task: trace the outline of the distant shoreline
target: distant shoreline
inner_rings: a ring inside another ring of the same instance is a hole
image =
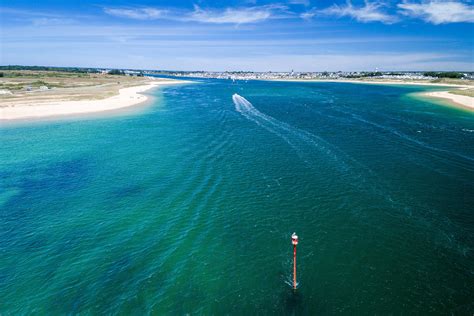
[[[93,113],[103,112],[121,109],[137,105],[142,103],[148,100],[148,96],[141,94],[141,93],[154,88],[166,85],[186,83],[188,81],[180,80],[173,80],[169,79],[163,80],[157,79],[143,85],[121,88],[116,95],[100,100],[89,99],[77,101],[70,100],[52,101],[43,102],[39,100],[34,103],[30,101],[27,103],[4,107],[0,107],[0,121],[8,121],[30,119],[46,118],[58,116],[68,116]]]
[[[352,79],[354,80],[348,79],[268,79],[265,81],[271,81],[294,82],[331,82],[352,83],[369,84],[392,85],[415,85],[438,86],[443,86],[463,88],[470,88],[474,87],[474,81],[472,85],[457,84],[443,83],[438,83],[419,81],[412,81],[382,80],[362,80]]]
[[[461,89],[474,88],[473,85],[452,84],[446,83],[417,82],[396,81],[394,80],[386,81],[354,80],[346,79],[339,80],[323,79],[307,79],[309,80],[301,79],[271,79],[267,81],[295,82],[326,82],[343,83],[366,84],[393,85],[412,85],[427,86],[450,87]],[[424,92],[421,95],[433,98],[448,100],[456,106],[465,109],[472,111],[474,111],[474,98],[470,96],[453,94],[446,90],[447,91]]]

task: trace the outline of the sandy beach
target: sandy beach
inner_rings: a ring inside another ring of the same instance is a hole
[[[51,98],[44,100],[40,97],[34,98],[25,98],[5,100],[0,108],[0,121],[5,120],[13,120],[59,116],[72,115],[101,112],[115,110],[140,104],[146,101],[149,98],[141,93],[154,88],[165,85],[185,83],[187,81],[164,79],[157,79],[148,81],[148,83],[137,86],[122,88],[118,90],[118,94],[103,99],[65,100],[51,100]]]
[[[437,92],[432,92],[424,93],[423,95],[430,97],[445,99],[450,101],[457,105],[461,106],[467,109],[474,111],[474,98],[470,96],[454,94],[448,91],[435,91]]]

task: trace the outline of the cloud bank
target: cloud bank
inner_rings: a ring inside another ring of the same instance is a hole
[[[346,5],[334,5],[330,7],[323,10],[319,11],[320,14],[325,15],[340,17],[350,17],[360,22],[380,22],[388,24],[394,23],[398,20],[397,17],[385,13],[382,9],[384,5],[380,3],[374,2],[370,2],[366,1],[364,6],[358,7],[354,7],[351,2],[347,1]]]
[[[324,16],[345,17],[349,17],[359,22],[367,23],[370,22],[380,22],[386,24],[391,24],[402,21],[404,17],[420,19],[427,23],[435,24],[456,23],[474,23],[474,6],[458,1],[447,1],[433,0],[435,1],[411,2],[404,1],[396,6],[398,11],[387,13],[389,9],[388,4],[376,1],[370,2],[366,0],[363,6],[354,6],[351,1],[347,1],[345,5],[341,5],[335,4],[324,9],[313,8],[299,15],[304,19],[310,19]]]
[[[167,9],[149,8],[104,8],[104,12],[109,15],[122,18],[141,20],[155,20],[160,19],[187,22],[193,22],[215,24],[241,24],[256,23],[275,18],[282,18],[287,12],[287,7],[283,5],[276,5],[251,6],[247,7],[231,7],[216,9],[205,9],[195,4],[193,11],[187,11]]]
[[[457,23],[461,22],[474,23],[474,6],[459,2],[451,1],[428,1],[430,2],[414,3],[405,2],[397,6],[401,9],[400,13],[406,16],[423,19],[426,22],[434,24]]]
[[[106,14],[118,17],[142,20],[149,20],[162,18],[168,10],[162,10],[154,8],[128,8],[130,9],[124,8],[105,8],[104,11]]]

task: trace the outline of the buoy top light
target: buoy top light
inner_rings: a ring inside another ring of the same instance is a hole
[[[297,237],[296,233],[293,233],[291,237],[292,239],[292,243],[293,245],[297,245],[298,243],[298,235]]]

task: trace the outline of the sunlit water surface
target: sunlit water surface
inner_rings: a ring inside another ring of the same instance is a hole
[[[111,116],[78,118],[3,125],[0,129],[0,314],[60,314],[73,313],[174,314],[297,314],[301,315],[344,314],[408,314],[471,315],[474,311],[474,114],[413,97],[413,94],[428,88],[321,83],[243,82],[209,80],[193,84],[168,87],[150,92],[155,101],[138,110]],[[290,236],[295,230],[301,238],[298,247],[298,291],[291,291],[292,251]]]

